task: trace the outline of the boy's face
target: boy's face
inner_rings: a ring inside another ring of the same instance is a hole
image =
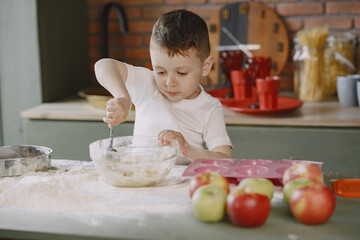
[[[168,50],[153,43],[150,48],[150,53],[157,86],[160,92],[172,102],[177,102],[184,99],[193,99],[197,97],[200,91],[198,89],[200,81],[203,75],[203,63],[196,54],[196,50],[192,49],[187,50],[185,56],[178,54],[169,57]]]

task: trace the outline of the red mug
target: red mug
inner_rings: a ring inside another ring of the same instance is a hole
[[[240,70],[233,70],[230,72],[231,76],[231,82],[233,90],[234,98],[237,99],[242,99],[249,98],[253,95],[252,94],[251,82],[246,69],[242,69]]]
[[[278,107],[278,97],[280,86],[280,77],[276,76],[267,76],[269,77],[261,78],[257,78],[256,81],[256,88],[258,96],[259,102],[259,106],[260,110],[270,110],[277,109]]]

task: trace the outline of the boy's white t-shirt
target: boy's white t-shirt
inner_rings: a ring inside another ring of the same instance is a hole
[[[218,146],[225,145],[232,145],[226,130],[222,105],[219,100],[207,94],[201,86],[201,93],[194,99],[189,100],[185,99],[178,102],[172,102],[162,95],[156,85],[153,71],[146,68],[133,66],[126,63],[128,73],[126,86],[136,110],[134,131],[133,135],[148,136],[157,136],[160,131],[167,130],[174,130],[182,133],[186,141],[193,146],[204,149],[206,148],[210,150]]]

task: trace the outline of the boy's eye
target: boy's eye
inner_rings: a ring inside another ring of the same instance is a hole
[[[162,71],[160,71],[156,73],[159,75],[164,75],[166,73]]]
[[[178,72],[178,74],[182,75],[186,75],[188,73],[184,72]]]

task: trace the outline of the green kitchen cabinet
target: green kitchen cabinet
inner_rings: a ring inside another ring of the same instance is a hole
[[[353,174],[360,175],[360,128],[337,128],[323,127],[319,128],[313,127],[295,127],[249,126],[228,126],[227,129],[234,147],[233,154],[233,158],[258,159],[294,159],[315,161],[319,161],[323,162],[323,170],[326,172],[333,172],[352,175]]]
[[[89,145],[91,142],[109,137],[109,129],[105,123],[96,121],[72,121],[50,120],[32,120],[26,119],[24,122],[24,135],[26,144],[47,146],[53,150],[52,158],[61,159],[69,159],[87,161],[91,161],[89,154]],[[132,135],[133,129],[133,123],[122,123],[114,128],[114,136],[123,136]]]

